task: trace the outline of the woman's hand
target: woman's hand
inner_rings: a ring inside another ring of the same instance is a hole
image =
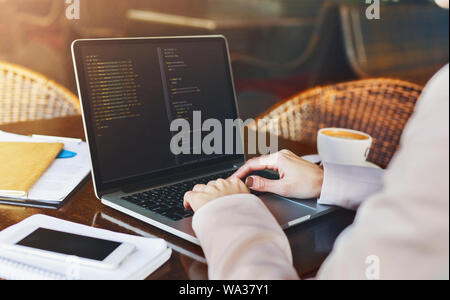
[[[187,192],[184,197],[184,205],[186,209],[192,208],[195,212],[201,207],[209,202],[221,197],[235,194],[250,193],[247,187],[238,177],[226,180],[224,179],[218,179],[218,180],[209,182],[207,185],[203,185],[199,184],[194,187],[193,191]]]
[[[280,180],[271,180],[256,176],[249,176],[246,180],[246,185],[253,190],[263,192],[269,192],[288,197],[304,199],[320,197],[323,181],[323,172],[322,168],[312,163],[306,161],[287,150],[283,150],[277,153],[252,159],[250,160],[233,175],[229,178],[244,178],[253,171],[259,171],[267,169],[273,170],[278,172],[280,176]]]

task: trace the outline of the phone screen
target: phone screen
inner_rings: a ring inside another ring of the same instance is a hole
[[[98,261],[102,261],[106,258],[119,247],[122,243],[73,234],[69,233],[61,232],[43,228],[39,228],[20,241],[15,244],[18,245],[43,250],[68,255],[75,256]]]

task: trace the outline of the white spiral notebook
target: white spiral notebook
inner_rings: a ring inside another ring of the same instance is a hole
[[[89,280],[138,280],[146,278],[155,271],[169,259],[171,255],[171,250],[163,239],[146,238],[118,233],[66,221],[43,215],[35,215],[27,219],[0,232],[0,245],[21,230],[29,226],[37,226],[44,228],[101,238],[119,242],[124,242],[134,244],[137,250],[129,257],[115,270],[106,270],[93,267],[79,266],[77,268],[76,277],[74,277],[70,264],[54,260],[33,255],[27,255],[6,249],[0,248],[0,278],[14,280],[66,280],[70,279]]]

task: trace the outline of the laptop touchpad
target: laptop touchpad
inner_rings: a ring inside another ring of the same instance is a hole
[[[294,221],[296,221],[302,218],[308,219],[308,217],[316,213],[316,210],[310,207],[302,205],[293,201],[271,194],[263,194],[259,196],[275,217],[279,223],[283,228],[289,227],[288,224]]]

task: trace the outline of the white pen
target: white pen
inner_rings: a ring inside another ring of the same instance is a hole
[[[75,143],[79,144],[83,141],[81,139],[62,137],[49,136],[41,135],[33,135],[30,137],[34,138],[39,139],[56,141],[65,142]]]
[[[309,221],[307,220],[311,219],[311,215],[307,215],[307,216],[302,217],[292,221],[288,223],[286,228],[283,229],[286,229],[292,227],[304,222]]]

